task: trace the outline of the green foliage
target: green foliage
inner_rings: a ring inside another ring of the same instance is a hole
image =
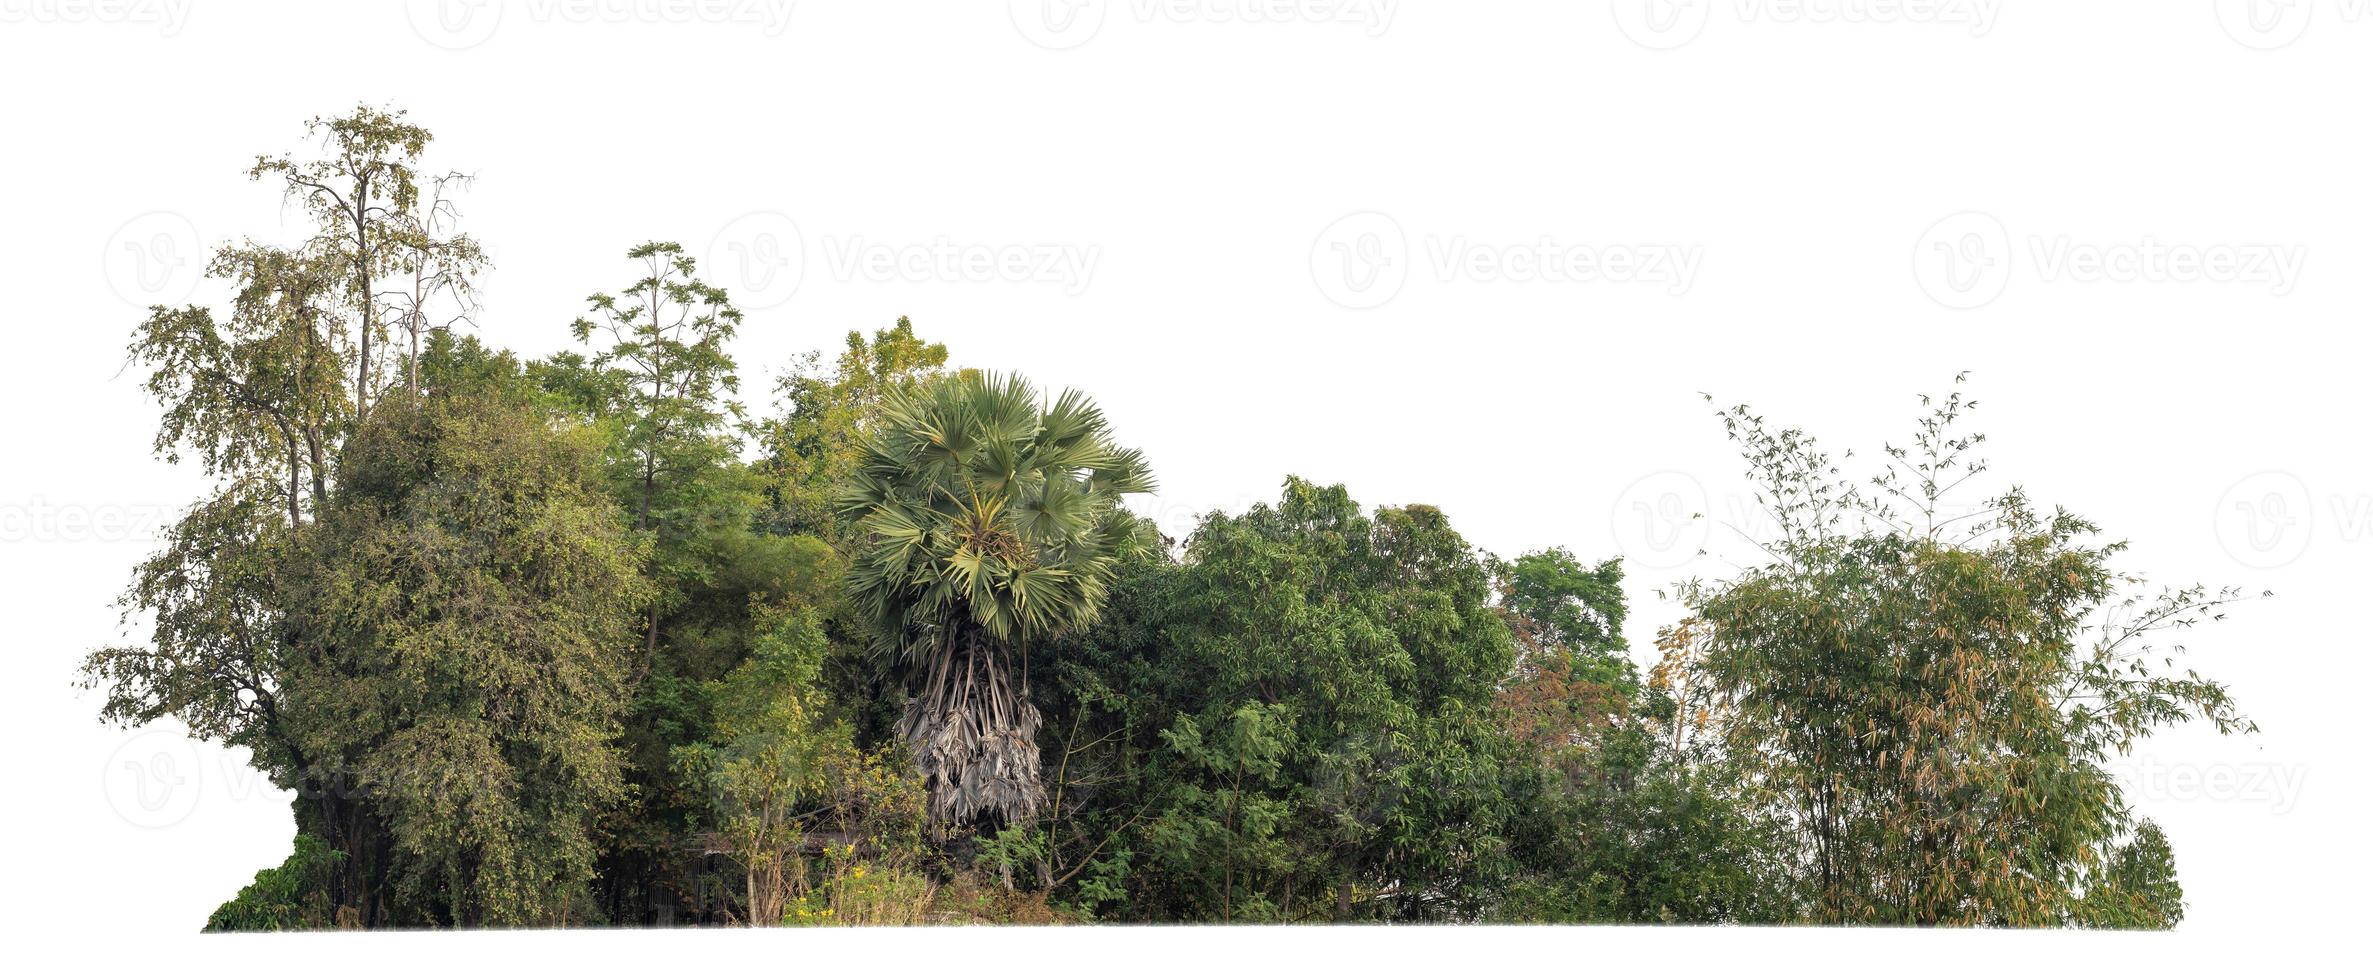
[[[2172,849],[2158,825],[2146,820],[2137,825],[2129,840],[2115,847],[2085,890],[2071,914],[2072,924],[2096,928],[2162,930],[2174,928],[2184,916],[2183,890],[2177,881]]]
[[[1309,856],[1287,836],[1297,815],[1294,799],[1301,787],[1286,779],[1292,712],[1284,705],[1245,703],[1226,715],[1208,736],[1191,715],[1162,731],[1169,757],[1166,772],[1174,781],[1157,802],[1162,808],[1143,837],[1148,854],[1188,885],[1203,901],[1202,913],[1224,921],[1281,919],[1293,912],[1284,888],[1264,888],[1269,881],[1290,877]]]
[[[1539,785],[1526,788],[1512,844],[1519,869],[1492,916],[1515,921],[1756,923],[1788,920],[1795,910],[1781,863],[1784,841],[1778,822],[1746,795],[1736,772],[1717,755],[1666,739],[1677,707],[1659,684],[1643,687],[1618,633],[1626,609],[1620,564],[1611,560],[1587,569],[1562,550],[1529,554],[1501,568],[1503,602],[1518,641],[1519,666],[1498,691],[1502,726],[1539,755]]]
[[[614,920],[639,921],[662,907],[687,910],[697,919],[729,914],[710,888],[717,880],[683,841],[705,829],[716,812],[694,772],[678,763],[679,749],[716,742],[711,705],[718,683],[768,641],[783,613],[833,593],[839,561],[826,545],[811,537],[768,534],[757,529],[767,483],[759,472],[739,462],[736,423],[744,413],[730,397],[740,387],[735,364],[726,347],[743,318],[724,290],[701,281],[694,260],[676,243],[649,242],[626,253],[641,275],[621,291],[590,296],[588,315],[571,324],[575,340],[597,346],[591,356],[561,353],[533,368],[538,382],[562,413],[586,420],[603,434],[610,488],[648,544],[645,573],[656,587],[637,624],[642,637],[624,739],[628,790],[620,809],[605,815],[602,873],[606,911]]]
[[[854,845],[827,846],[823,855],[826,866],[820,883],[801,898],[781,920],[787,925],[905,926],[929,923],[938,890],[929,875],[900,863],[858,858]]]
[[[749,922],[774,922],[783,919],[787,903],[805,877],[800,855],[807,825],[801,811],[825,796],[835,755],[855,755],[846,727],[827,722],[816,679],[825,654],[825,638],[811,616],[785,615],[761,639],[751,657],[711,686],[714,742],[677,748],[676,765],[712,799],[717,836],[745,871],[745,910]]]
[[[1773,923],[1793,920],[1797,910],[1783,862],[1787,842],[1782,824],[1751,803],[1733,768],[1676,748],[1658,738],[1645,712],[1560,761],[1551,756],[1557,773],[1517,836],[1521,871],[1494,917],[1529,922]]]
[[[1140,453],[1114,445],[1101,410],[1075,391],[1042,406],[1035,388],[1017,376],[962,374],[920,388],[891,394],[840,506],[861,535],[848,578],[849,596],[875,629],[877,648],[916,679],[901,729],[925,778],[935,820],[954,825],[987,816],[1011,822],[1034,815],[1046,800],[1039,771],[1038,710],[1017,686],[1028,647],[1095,621],[1121,552],[1135,541],[1136,525],[1119,504],[1123,495],[1153,491],[1154,482]]]
[[[2091,544],[2096,527],[2066,513],[2040,514],[2016,489],[1956,517],[1943,496],[1985,467],[1966,456],[1981,439],[1954,435],[1953,424],[1970,406],[1957,395],[1934,404],[1908,448],[1891,447],[1875,494],[1842,482],[1812,439],[1792,430],[1773,433],[1743,408],[1721,413],[1764,486],[1785,537],[1765,545],[1774,562],[1717,585],[1693,585],[1684,592],[1693,614],[1669,649],[1671,672],[1702,700],[1703,717],[1756,786],[1771,794],[1798,832],[1797,875],[1819,921],[2045,925],[2067,920],[2131,819],[2106,766],[2110,756],[2153,727],[2199,717],[2226,731],[2249,729],[2222,687],[2191,674],[2163,676],[2143,640],[2153,628],[2186,625],[2234,599],[2177,589],[2146,605],[2117,595],[2136,581],[2110,569],[2120,544]],[[2139,609],[2141,617],[2093,627],[2103,609]]]
[[[325,501],[332,476],[330,461],[354,417],[343,375],[353,359],[334,330],[335,312],[324,306],[334,288],[333,270],[322,260],[287,251],[251,246],[222,249],[209,266],[209,274],[232,282],[235,297],[230,317],[221,323],[205,308],[153,309],[131,344],[131,357],[151,369],[144,389],[165,408],[153,446],[170,463],[191,451],[209,474],[259,495],[268,489],[281,495],[292,526]]]
[[[590,314],[570,326],[579,343],[607,340],[586,367],[607,376],[606,384],[586,386],[591,392],[614,397],[614,403],[593,405],[594,411],[621,419],[620,434],[612,449],[618,454],[619,482],[626,489],[639,528],[648,530],[661,523],[680,523],[685,502],[668,493],[730,459],[736,447],[727,423],[741,413],[738,405],[724,399],[739,387],[734,362],[724,349],[743,317],[724,292],[697,279],[695,261],[675,242],[649,242],[629,250],[626,257],[639,265],[643,275],[618,294],[596,293],[589,298]]]
[[[279,719],[280,691],[298,653],[275,640],[284,634],[285,606],[276,576],[290,557],[292,531],[272,501],[233,487],[196,505],[169,529],[161,550],[136,568],[134,580],[121,599],[126,621],[143,612],[153,619],[148,645],[102,648],[90,654],[83,665],[83,686],[105,689],[101,718],[121,725],[142,725],[170,715],[184,721],[193,735],[252,750],[258,765],[286,787],[298,778],[291,770],[302,765]]]
[[[675,242],[649,242],[627,251],[644,274],[617,296],[598,292],[589,297],[590,315],[575,321],[570,330],[581,344],[600,336],[609,343],[588,362],[564,361],[579,376],[560,383],[561,390],[606,399],[585,406],[594,416],[611,420],[615,438],[608,443],[614,484],[634,517],[635,528],[656,538],[649,573],[662,592],[646,616],[646,656],[656,660],[663,614],[685,600],[685,593],[706,571],[686,540],[741,513],[749,503],[732,499],[738,467],[729,467],[738,444],[728,423],[742,414],[739,405],[725,399],[739,387],[734,362],[724,348],[742,318],[724,291],[698,280],[695,261]]]
[[[1569,551],[1561,548],[1527,553],[1502,570],[1506,606],[1538,633],[1534,640],[1540,646],[1565,650],[1598,681],[1610,684],[1630,669],[1622,658],[1629,647],[1621,632],[1629,607],[1622,589],[1621,559],[1609,559],[1585,568]]]
[[[1524,772],[1523,757],[1492,721],[1496,689],[1516,666],[1513,636],[1495,604],[1488,566],[1433,507],[1384,508],[1365,516],[1344,490],[1289,480],[1280,504],[1206,522],[1188,543],[1187,595],[1169,639],[1209,678],[1210,706],[1188,711],[1166,735],[1198,769],[1153,825],[1156,844],[1174,827],[1189,840],[1210,840],[1205,821],[1216,820],[1250,866],[1239,876],[1229,859],[1218,862],[1218,913],[1232,919],[1238,904],[1298,917],[1295,901],[1333,895],[1335,917],[1466,918],[1480,914],[1494,878],[1504,874],[1510,780]]]
[[[1757,567],[1679,588],[1688,616],[1656,634],[1660,659],[1644,680],[1631,657],[1623,564],[1550,547],[1504,561],[1476,550],[1431,506],[1362,509],[1346,490],[1288,478],[1278,503],[1208,515],[1179,550],[1121,505],[1154,480],[1085,395],[1045,397],[1020,377],[958,370],[904,318],[780,379],[774,417],[745,420],[729,345],[742,316],[676,243],[649,242],[626,253],[639,275],[570,326],[582,349],[527,363],[464,336],[485,254],[454,227],[460,175],[425,170],[426,129],[367,105],[308,125],[315,155],[259,158],[249,177],[278,182],[307,218],[297,245],[229,244],[209,262],[230,303],[148,311],[130,348],[162,416],[151,450],[215,481],[135,570],[121,607],[145,641],[91,652],[81,678],[119,725],[177,717],[196,735],[241,748],[297,801],[294,852],[213,914],[209,931],[690,922],[764,925],[1173,921],[1794,922],[2172,928],[2185,912],[2168,837],[2129,808],[2109,770],[2141,738],[2178,723],[2254,731],[2223,686],[2177,665],[2154,637],[2222,616],[2239,594],[2196,586],[2156,591],[2116,568],[2125,546],[2013,489],[1972,498],[1982,439],[1957,428],[1972,402],[1939,399],[1869,481],[1851,481],[1812,438],[1737,408],[1719,413],[1778,527]]]
[[[1095,619],[1118,550],[1130,541],[1135,527],[1119,505],[1122,495],[1151,492],[1155,486],[1141,453],[1113,445],[1102,413],[1080,393],[1068,391],[1042,409],[1035,389],[1022,377],[972,374],[891,396],[841,506],[858,523],[866,544],[851,572],[851,591],[885,635],[951,633],[962,622],[997,643],[1021,644],[1042,640]],[[912,658],[928,647],[900,646],[896,653]]]
[[[349,444],[340,492],[283,576],[290,630],[303,656],[285,680],[280,720],[312,767],[352,783],[360,799],[324,798],[323,822],[376,824],[389,838],[373,858],[392,886],[390,916],[400,921],[543,925],[571,921],[593,871],[593,816],[622,792],[615,739],[626,702],[630,612],[649,592],[639,573],[641,554],[600,482],[599,446],[582,431],[554,428],[512,389],[441,385],[442,365],[431,363],[428,395],[391,394]]]
[[[390,357],[373,349],[388,342],[392,328],[406,331],[411,345],[404,374],[406,383],[417,390],[416,362],[427,333],[466,318],[471,300],[470,278],[483,269],[486,256],[471,238],[447,232],[455,216],[447,191],[467,182],[465,174],[423,172],[420,159],[434,137],[424,128],[406,121],[404,112],[361,105],[345,116],[314,118],[305,131],[321,148],[314,157],[258,156],[249,178],[280,180],[287,198],[300,206],[315,225],[311,236],[293,257],[259,249],[227,250],[217,263],[245,259],[251,264],[297,267],[311,281],[301,291],[275,287],[284,296],[311,302],[317,291],[331,299],[339,325],[330,330],[326,307],[307,308],[303,327],[317,338],[329,338],[351,364],[353,414],[359,418],[389,382]],[[460,306],[443,320],[432,305],[442,297]],[[250,276],[250,285],[273,283],[274,276]]]
[[[943,376],[949,356],[944,345],[922,341],[907,318],[901,316],[894,327],[876,331],[870,340],[857,330],[847,333],[844,349],[828,374],[813,352],[777,385],[780,413],[757,426],[772,499],[772,522],[782,532],[812,534],[839,542],[849,530],[836,513],[836,498],[861,460],[864,432],[879,416],[891,397]]]
[[[345,855],[330,848],[318,838],[301,832],[295,839],[291,856],[280,866],[259,871],[254,881],[208,917],[205,932],[276,931],[326,929],[340,924],[333,919],[335,909],[331,896]]]
[[[1099,875],[1099,903],[1125,892],[1124,918],[1294,921],[1315,918],[1467,919],[1483,916],[1510,867],[1509,836],[1538,766],[1496,723],[1495,692],[1516,664],[1515,642],[1494,595],[1489,567],[1432,507],[1414,506],[1363,513],[1343,489],[1290,480],[1280,504],[1206,518],[1178,564],[1150,556],[1128,563],[1106,620],[1080,642],[1056,647],[1053,671],[1078,699],[1057,709],[1090,727],[1064,747],[1066,805],[1057,807],[1055,879]],[[1110,862],[1129,853],[1125,883]]]

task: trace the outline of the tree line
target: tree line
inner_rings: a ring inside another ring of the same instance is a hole
[[[743,316],[676,243],[635,245],[570,328],[574,346],[538,360],[487,347],[470,334],[487,253],[459,227],[464,173],[426,167],[431,134],[397,111],[366,107],[307,124],[308,154],[259,157],[248,177],[280,186],[310,227],[301,242],[225,244],[208,265],[229,303],[152,309],[129,346],[162,413],[152,450],[212,478],[121,596],[125,619],[146,641],[91,652],[82,673],[115,724],[178,718],[196,736],[241,749],[296,801],[293,853],[212,913],[207,929],[978,922],[1631,922],[2173,927],[2184,908],[2167,837],[2125,800],[2108,766],[2150,732],[2187,722],[2254,731],[2222,685],[2179,667],[2164,634],[2224,615],[2237,591],[2147,587],[2095,525],[2009,488],[1963,508],[1986,467],[1961,394],[1938,397],[1862,477],[1808,436],[1738,406],[1714,411],[1777,524],[1752,568],[1673,586],[1686,615],[1655,633],[1655,663],[1634,663],[1622,564],[1551,548],[1505,559],[1477,550],[1432,506],[1363,507],[1346,488],[1288,478],[1275,502],[1208,516],[1175,541],[1126,506],[1157,487],[1153,467],[1083,393],[1041,391],[1022,376],[961,368],[905,320],[798,363],[749,409],[730,344]]]

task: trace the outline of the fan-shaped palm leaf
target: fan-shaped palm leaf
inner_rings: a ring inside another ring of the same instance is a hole
[[[1156,487],[1142,453],[1113,445],[1105,416],[1086,396],[1068,390],[1043,406],[1035,388],[1018,376],[967,372],[890,398],[839,503],[862,537],[848,580],[852,600],[874,621],[883,652],[911,672],[911,698],[901,727],[922,767],[934,817],[946,823],[1025,819],[1044,803],[1036,742],[1037,712],[1012,681],[1029,646],[1094,622],[1115,571],[1117,553],[1133,544],[1134,523],[1120,505],[1124,494],[1150,492]]]

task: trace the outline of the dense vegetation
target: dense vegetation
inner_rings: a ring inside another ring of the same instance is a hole
[[[1984,470],[1958,394],[1937,401],[1870,480],[1848,477],[1813,439],[1736,407],[1717,412],[1778,524],[1761,563],[1724,580],[1680,583],[1687,618],[1658,632],[1652,670],[1632,660],[1622,564],[1549,549],[1504,560],[1478,551],[1432,506],[1363,507],[1346,488],[1287,478],[1276,503],[1207,516],[1185,541],[1166,540],[1126,505],[1155,487],[1153,468],[1085,396],[957,367],[905,319],[794,369],[761,412],[745,408],[729,343],[742,316],[675,243],[627,249],[623,290],[591,295],[570,349],[536,361],[488,349],[464,332],[484,257],[450,203],[463,178],[422,168],[431,135],[397,114],[368,108],[313,124],[315,158],[261,158],[249,176],[282,184],[313,230],[294,246],[226,245],[210,265],[234,296],[226,308],[154,308],[131,345],[163,414],[154,449],[214,478],[123,596],[147,643],[95,651],[84,669],[112,722],[180,718],[199,736],[242,748],[297,801],[294,853],[214,913],[208,929],[718,923],[1497,921],[2172,926],[2184,911],[2166,836],[2123,801],[2107,766],[2151,730],[2188,721],[2249,730],[2221,685],[2177,669],[2152,636],[2221,613],[2232,592],[2146,591],[2092,524],[2007,490],[1977,508],[1948,508]]]

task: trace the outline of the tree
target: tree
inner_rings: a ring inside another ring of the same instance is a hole
[[[991,817],[1011,823],[1032,817],[1046,802],[1037,743],[1038,711],[1028,698],[1027,658],[1031,647],[1095,621],[1121,553],[1134,542],[1137,525],[1120,506],[1123,496],[1155,489],[1142,455],[1113,443],[1104,415],[1084,396],[1068,391],[1043,407],[1034,388],[1021,377],[967,374],[891,395],[841,503],[860,536],[849,576],[849,596],[877,631],[878,651],[909,670],[911,696],[900,727],[924,779],[933,819],[952,825]]]
[[[353,774],[310,752],[294,725],[303,700],[292,692],[293,679],[319,653],[300,636],[288,587],[292,567],[308,562],[315,526],[333,506],[348,468],[344,453],[378,371],[368,352],[375,335],[371,277],[421,274],[417,261],[442,262],[439,289],[466,296],[466,275],[480,263],[473,244],[451,233],[451,208],[431,206],[440,218],[427,238],[400,229],[423,226],[410,167],[431,137],[390,114],[364,108],[347,118],[310,123],[331,152],[318,161],[260,158],[250,176],[281,175],[316,223],[307,241],[294,249],[246,243],[219,248],[207,272],[230,283],[234,294],[226,316],[198,306],[153,309],[134,335],[130,355],[149,371],[144,387],[164,410],[153,449],[170,462],[193,456],[217,486],[168,531],[164,546],[140,567],[122,599],[125,620],[152,619],[147,645],[102,648],[84,662],[85,685],[108,690],[102,717],[128,725],[178,715],[198,734],[248,749],[277,784],[300,791],[299,816],[344,863],[330,906],[352,910],[361,899],[365,849],[344,833],[352,823],[339,816]]]
[[[669,560],[677,556],[676,540],[703,519],[700,477],[732,459],[737,444],[727,423],[741,412],[727,397],[739,387],[734,363],[723,347],[743,318],[723,290],[699,281],[694,260],[675,242],[649,242],[631,249],[626,257],[642,265],[643,275],[618,296],[598,292],[589,298],[591,316],[575,320],[571,329],[579,343],[590,342],[598,331],[610,344],[593,357],[592,370],[614,374],[619,403],[595,409],[616,414],[623,430],[615,447],[624,464],[627,493],[637,530],[661,538],[652,577],[680,599],[679,581],[698,573]],[[645,621],[646,657],[657,657],[662,609],[656,600]]]
[[[1551,755],[1547,785],[1521,817],[1511,841],[1517,872],[1491,913],[1493,918],[1523,922],[1680,923],[1767,923],[1795,921],[1798,914],[1784,860],[1788,843],[1783,827],[1745,791],[1733,767],[1720,757],[1678,749],[1658,738],[1653,723],[1662,707],[1654,699],[1588,745],[1563,749]]]
[[[1189,767],[1148,829],[1149,849],[1186,873],[1205,916],[1454,919],[1476,917],[1504,873],[1511,781],[1526,767],[1522,753],[1492,723],[1494,693],[1516,664],[1513,637],[1494,603],[1489,566],[1432,507],[1383,508],[1364,515],[1345,490],[1290,479],[1278,504],[1207,519],[1188,542],[1185,594],[1167,644],[1208,694],[1188,698],[1164,738]]]
[[[115,724],[179,717],[196,736],[238,747],[296,800],[292,854],[214,911],[208,930],[600,924],[1122,920],[1857,923],[2171,928],[2185,913],[2171,842],[2121,795],[2111,763],[2153,732],[2186,722],[2254,731],[2223,686],[2182,667],[2165,634],[2222,617],[2239,593],[2197,586],[2151,591],[2096,526],[2010,487],[1988,493],[1960,394],[1936,401],[1870,480],[1850,480],[1811,437],[1737,408],[1717,412],[1777,524],[1758,561],[1721,580],[1680,583],[1686,616],[1657,633],[1658,663],[1644,678],[1631,657],[1623,564],[1549,547],[1504,561],[1476,549],[1432,506],[1361,507],[1344,488],[1288,478],[1276,503],[1206,516],[1181,548],[1122,505],[1154,485],[1145,461],[1077,391],[1047,398],[1020,377],[958,370],[905,319],[794,366],[772,419],[745,420],[730,345],[742,316],[676,243],[648,242],[627,252],[639,278],[570,324],[579,349],[529,363],[465,337],[486,255],[456,227],[463,176],[423,168],[430,135],[396,111],[368,108],[308,123],[309,157],[259,157],[249,178],[279,183],[305,219],[296,242],[225,244],[207,265],[229,302],[149,310],[130,341],[141,383],[163,412],[152,450],[213,482],[134,572],[121,608],[141,639],[91,652],[81,677]]]
[[[765,473],[738,460],[739,378],[727,347],[743,317],[724,290],[701,281],[694,260],[676,243],[650,241],[627,252],[642,275],[618,293],[590,296],[588,314],[571,324],[576,340],[598,346],[590,358],[565,353],[537,366],[541,383],[578,414],[609,432],[614,491],[649,542],[647,573],[657,588],[639,622],[644,648],[625,736],[631,792],[622,810],[606,815],[602,879],[609,915],[622,922],[686,913],[707,921],[735,914],[713,898],[713,877],[686,842],[708,828],[716,813],[702,783],[673,758],[680,747],[714,743],[716,684],[771,642],[771,617],[793,609],[828,614],[842,563],[826,544],[811,535],[778,533],[763,518],[770,484]]]
[[[2253,730],[2222,686],[2190,672],[2168,673],[2149,636],[2217,616],[2238,596],[2195,587],[2131,596],[2140,580],[2111,569],[2122,543],[2093,544],[2096,527],[2063,511],[2044,515],[2015,487],[1962,514],[1948,497],[1986,467],[1969,457],[1983,437],[1958,435],[1956,423],[1973,405],[1957,394],[1932,403],[1909,445],[1887,447],[1887,468],[1863,487],[1848,483],[1811,438],[1796,430],[1773,431],[1744,407],[1718,413],[1747,459],[1783,535],[1763,545],[1773,560],[1724,583],[1689,585],[1682,594],[1692,611],[1665,671],[1696,693],[1703,717],[1760,789],[1772,794],[1800,836],[1799,875],[1819,921],[2039,925],[2066,921],[2132,819],[2105,764],[2149,730],[2195,718],[2226,732]]]
[[[85,666],[86,683],[110,689],[103,716],[127,725],[180,715],[201,734],[253,749],[269,772],[299,780],[286,766],[303,767],[279,727],[276,695],[289,657],[273,578],[295,535],[329,505],[345,442],[367,395],[370,277],[379,274],[421,274],[421,262],[449,263],[451,268],[425,274],[452,290],[467,290],[465,276],[481,263],[475,245],[449,232],[453,212],[439,194],[425,216],[419,209],[413,164],[432,136],[394,114],[364,107],[345,118],[312,120],[307,134],[322,134],[329,156],[312,162],[261,156],[249,176],[280,175],[317,223],[310,241],[294,251],[249,243],[218,249],[207,274],[231,283],[234,297],[226,319],[200,306],[152,309],[130,343],[130,359],[150,369],[143,387],[164,409],[152,449],[170,463],[190,454],[219,485],[168,532],[166,546],[143,566],[121,601],[127,618],[144,613],[155,620],[149,647],[113,647],[94,654]],[[359,336],[350,333],[349,312],[366,324]]]
[[[831,372],[824,371],[813,352],[777,384],[780,412],[757,428],[765,453],[764,466],[770,475],[774,525],[785,533],[808,533],[834,541],[845,539],[847,529],[836,520],[834,499],[861,459],[864,430],[876,421],[891,395],[942,377],[949,355],[944,345],[919,340],[908,318],[901,316],[891,328],[876,331],[870,340],[858,331],[850,331]]]
[[[1539,648],[1561,650],[1593,662],[1620,661],[1628,646],[1621,632],[1629,609],[1622,587],[1623,573],[1620,559],[1608,559],[1586,568],[1566,549],[1558,548],[1526,553],[1500,571],[1505,607],[1514,614]]]
[[[715,709],[714,742],[677,748],[677,763],[710,794],[723,844],[744,869],[746,921],[753,925],[781,923],[788,903],[806,888],[801,850],[808,821],[802,811],[824,798],[836,757],[855,754],[847,727],[828,722],[817,682],[827,643],[811,614],[783,616],[749,659],[712,686]]]
[[[265,497],[229,491],[202,501],[171,527],[163,548],[136,568],[133,582],[120,599],[126,621],[142,612],[153,618],[147,644],[106,647],[90,653],[82,667],[83,687],[105,689],[101,719],[125,726],[144,725],[168,716],[180,718],[195,737],[251,750],[254,763],[279,785],[327,799],[316,770],[290,733],[281,707],[288,676],[302,655],[291,643],[279,575],[293,548],[293,530]]]
[[[1748,923],[1785,921],[1795,914],[1780,863],[1783,840],[1774,821],[1744,795],[1734,767],[1708,746],[1665,738],[1679,708],[1658,676],[1643,686],[1621,633],[1627,610],[1619,560],[1586,566],[1562,549],[1549,549],[1497,566],[1503,608],[1517,641],[1518,664],[1498,693],[1499,723],[1538,759],[1538,786],[1525,787],[1509,834],[1514,875],[1490,906],[1491,918],[1530,922]]]
[[[406,121],[404,112],[361,105],[348,115],[310,119],[305,132],[320,143],[323,153],[314,159],[261,155],[248,172],[251,179],[275,178],[315,222],[315,232],[300,252],[323,265],[342,297],[352,333],[339,332],[351,345],[353,415],[360,419],[384,382],[385,359],[374,359],[374,345],[386,341],[389,326],[381,308],[396,302],[398,324],[411,334],[413,356],[431,320],[427,305],[439,293],[469,303],[468,278],[484,266],[484,254],[469,237],[448,233],[453,211],[445,190],[467,181],[462,174],[422,175],[419,160],[434,136],[426,129]],[[400,283],[383,296],[382,282]],[[430,192],[425,204],[422,195],[424,179]]]
[[[247,495],[275,492],[283,498],[288,527],[298,526],[327,502],[337,455],[352,419],[343,377],[350,356],[340,348],[334,312],[323,305],[334,285],[322,261],[288,251],[251,245],[221,249],[208,267],[210,275],[232,281],[235,292],[230,318],[221,323],[204,307],[154,308],[135,334],[130,358],[151,368],[144,388],[165,410],[152,448],[169,462],[178,462],[184,450],[194,453],[205,470],[222,481],[223,492]]]
[[[1516,644],[1515,666],[1495,696],[1505,730],[1540,753],[1544,762],[1571,780],[1590,779],[1604,760],[1598,758],[1599,743],[1628,724],[1641,688],[1621,631],[1627,612],[1619,558],[1586,568],[1563,548],[1529,553],[1495,567],[1502,610]]]
[[[1494,696],[1517,662],[1516,644],[1494,594],[1490,563],[1455,533],[1439,510],[1419,505],[1363,513],[1345,490],[1293,479],[1277,504],[1206,517],[1177,562],[1155,554],[1126,562],[1105,621],[1050,651],[1050,663],[1063,795],[1045,832],[1050,884],[1075,883],[1073,900],[1114,906],[1109,915],[1152,920],[1299,921],[1314,919],[1473,920],[1487,915],[1512,871],[1510,840],[1541,789],[1537,756],[1500,729]]]
[[[647,596],[638,549],[602,483],[597,433],[549,423],[513,360],[439,334],[423,366],[424,394],[393,391],[355,432],[336,499],[279,572],[288,632],[298,653],[279,698],[281,717],[303,755],[348,783],[315,821],[300,813],[300,826],[335,842],[359,866],[369,924],[562,924],[585,919],[594,855],[594,817],[622,792],[616,738],[627,701],[631,612]]]

